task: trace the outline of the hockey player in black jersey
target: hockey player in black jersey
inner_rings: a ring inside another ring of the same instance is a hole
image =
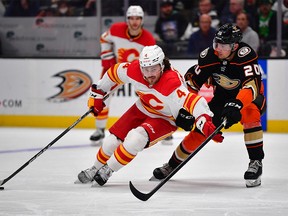
[[[198,92],[202,85],[212,85],[214,89],[214,96],[209,103],[209,107],[214,114],[213,118],[213,122],[216,126],[220,125],[224,118],[228,119],[224,129],[226,129],[240,121],[243,127],[245,144],[250,161],[247,170],[244,175],[247,187],[253,187],[261,185],[262,161],[264,157],[263,144],[263,132],[261,124],[261,114],[265,109],[265,104],[264,90],[261,79],[261,71],[258,62],[258,56],[248,44],[241,42],[242,36],[241,30],[238,26],[231,24],[225,24],[216,32],[213,43],[213,47],[210,47],[201,52],[198,59],[198,64],[190,68],[185,75],[185,79],[188,85],[190,91]],[[195,128],[184,139],[179,145],[174,152],[168,163],[165,164],[161,167],[155,169],[153,173],[154,177],[158,179],[163,179],[205,140],[205,136]]]

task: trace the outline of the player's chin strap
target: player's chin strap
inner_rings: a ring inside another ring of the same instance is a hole
[[[148,193],[143,193],[136,188],[132,183],[130,180],[129,185],[130,189],[134,196],[143,201],[146,201],[155,193],[167,182],[168,182],[170,178],[171,178],[192,158],[211,140],[214,136],[222,130],[226,124],[227,120],[226,118],[225,118],[219,127],[216,128],[214,132],[207,137],[206,140],[199,145],[198,148],[196,148],[194,152],[193,152],[181,163],[168,175],[155,187]]]
[[[4,185],[5,183],[11,179],[22,170],[32,162],[39,156],[43,153],[54,144],[68,132],[84,119],[87,115],[88,116],[93,109],[94,108],[91,108],[87,111],[70,126],[59,135],[53,140],[45,147],[42,149],[29,160],[8,177],[2,180],[0,180],[0,186]],[[115,88],[105,95],[103,100],[105,100],[118,89],[117,87]]]

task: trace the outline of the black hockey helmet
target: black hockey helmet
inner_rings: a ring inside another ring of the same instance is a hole
[[[239,27],[236,25],[229,23],[222,25],[218,30],[215,35],[214,40],[215,43],[230,44],[239,43],[242,39],[243,36],[241,31]]]

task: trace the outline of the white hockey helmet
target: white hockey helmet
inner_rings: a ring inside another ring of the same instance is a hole
[[[164,64],[163,61],[165,57],[165,55],[161,48],[157,45],[152,45],[154,46],[145,46],[140,54],[139,61],[141,68],[144,67],[154,66],[155,65],[160,64],[162,70],[162,72],[164,68]]]
[[[144,21],[144,12],[141,6],[137,5],[132,5],[127,9],[126,16],[126,21],[128,21],[128,18],[132,16],[134,16],[141,17],[142,19],[142,25]]]

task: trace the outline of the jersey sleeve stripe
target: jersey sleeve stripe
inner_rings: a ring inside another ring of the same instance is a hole
[[[119,64],[116,64],[112,66],[107,72],[107,73],[109,77],[114,83],[118,84],[122,84],[125,82],[122,82],[118,75],[117,70],[118,72]]]
[[[101,58],[103,56],[109,57],[107,56],[112,55],[114,56],[113,51],[114,50],[106,50],[100,53]]]
[[[202,96],[198,96],[197,94],[190,93],[187,97],[184,103],[184,108],[191,113],[193,113],[193,112],[195,105],[201,97]]]

